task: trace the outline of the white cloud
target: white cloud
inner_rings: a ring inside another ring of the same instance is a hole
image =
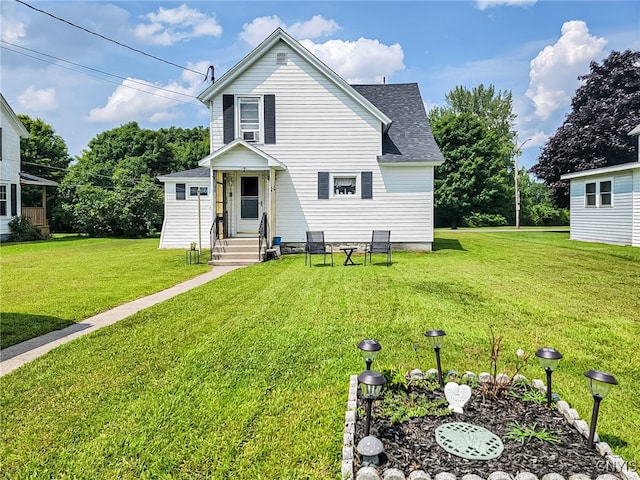
[[[18,101],[21,107],[27,110],[36,111],[49,111],[57,109],[58,107],[55,88],[52,87],[44,89],[36,90],[33,86],[29,86],[25,91],[18,96]]]
[[[526,95],[533,103],[535,107],[535,114],[538,118],[546,120],[556,111],[569,105],[570,100],[579,84],[578,76],[587,73],[589,63],[602,52],[607,40],[590,35],[586,23],[582,21],[570,21],[564,23],[562,27],[562,37],[553,45],[547,46],[530,62],[529,85]]]
[[[0,32],[1,38],[4,41],[16,44],[20,44],[22,39],[26,36],[25,28],[25,24],[21,22],[8,21],[4,17],[2,20],[2,28]]]
[[[154,123],[178,118],[182,115],[179,108],[182,102],[189,102],[189,98],[185,95],[195,95],[198,84],[194,81],[185,87],[174,81],[167,85],[156,85],[140,79],[126,78],[109,97],[104,107],[91,109],[88,120],[94,122],[109,123],[113,122],[144,121]],[[196,79],[184,73],[182,78]],[[167,90],[159,90],[154,87],[160,87]],[[197,103],[194,98],[192,103]]]
[[[207,36],[219,37],[222,33],[222,27],[213,16],[209,16],[195,9],[190,8],[183,4],[179,7],[171,9],[160,7],[156,13],[150,13],[145,16],[151,23],[139,23],[134,30],[135,36],[144,43],[169,46],[183,40]]]
[[[385,45],[374,39],[361,38],[355,41],[330,40],[321,44],[317,44],[309,40],[302,40],[301,44],[348,82],[353,83],[382,83],[384,77],[389,78],[396,72],[404,70],[404,53],[402,48],[399,44]]]
[[[288,26],[276,15],[255,18],[252,22],[243,24],[243,30],[239,35],[240,38],[253,47],[258,45],[276,29],[280,27],[293,37],[297,39],[313,39],[328,36],[342,28],[333,20],[328,20],[320,15],[313,16],[310,20],[303,22],[298,22]]]
[[[476,7],[480,10],[484,10],[490,8],[501,6],[506,6],[527,7],[535,4],[538,0],[476,0]]]

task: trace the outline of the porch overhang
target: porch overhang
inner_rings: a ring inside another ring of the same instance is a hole
[[[211,168],[212,170],[229,171],[258,171],[274,169],[275,170],[286,170],[287,168],[285,164],[251,144],[240,139],[237,139],[205,157],[199,161],[199,166]]]

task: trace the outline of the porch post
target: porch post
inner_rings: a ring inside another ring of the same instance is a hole
[[[275,187],[276,179],[276,170],[273,168],[269,168],[269,190],[268,194],[269,198],[269,224],[271,235],[272,237],[277,236],[276,227],[276,221],[275,217],[276,213],[276,206],[275,202],[276,196],[276,191]],[[272,239],[269,239],[269,243],[271,243]]]
[[[44,226],[48,225],[47,218],[47,211],[46,190],[46,186],[42,186],[42,201],[43,213],[44,217],[43,220],[43,224]]]

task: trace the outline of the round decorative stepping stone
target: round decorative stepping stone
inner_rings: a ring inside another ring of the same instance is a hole
[[[485,428],[467,423],[461,422],[452,422],[440,426],[435,430],[436,442],[446,451],[460,457],[472,460],[487,460],[499,457],[503,450],[504,446],[500,438]]]

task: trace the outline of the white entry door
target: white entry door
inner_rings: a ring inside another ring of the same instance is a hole
[[[240,174],[237,196],[238,201],[237,206],[237,232],[239,235],[246,234],[257,234],[259,227],[260,218],[263,210],[263,205],[260,185],[262,180],[259,175]]]

